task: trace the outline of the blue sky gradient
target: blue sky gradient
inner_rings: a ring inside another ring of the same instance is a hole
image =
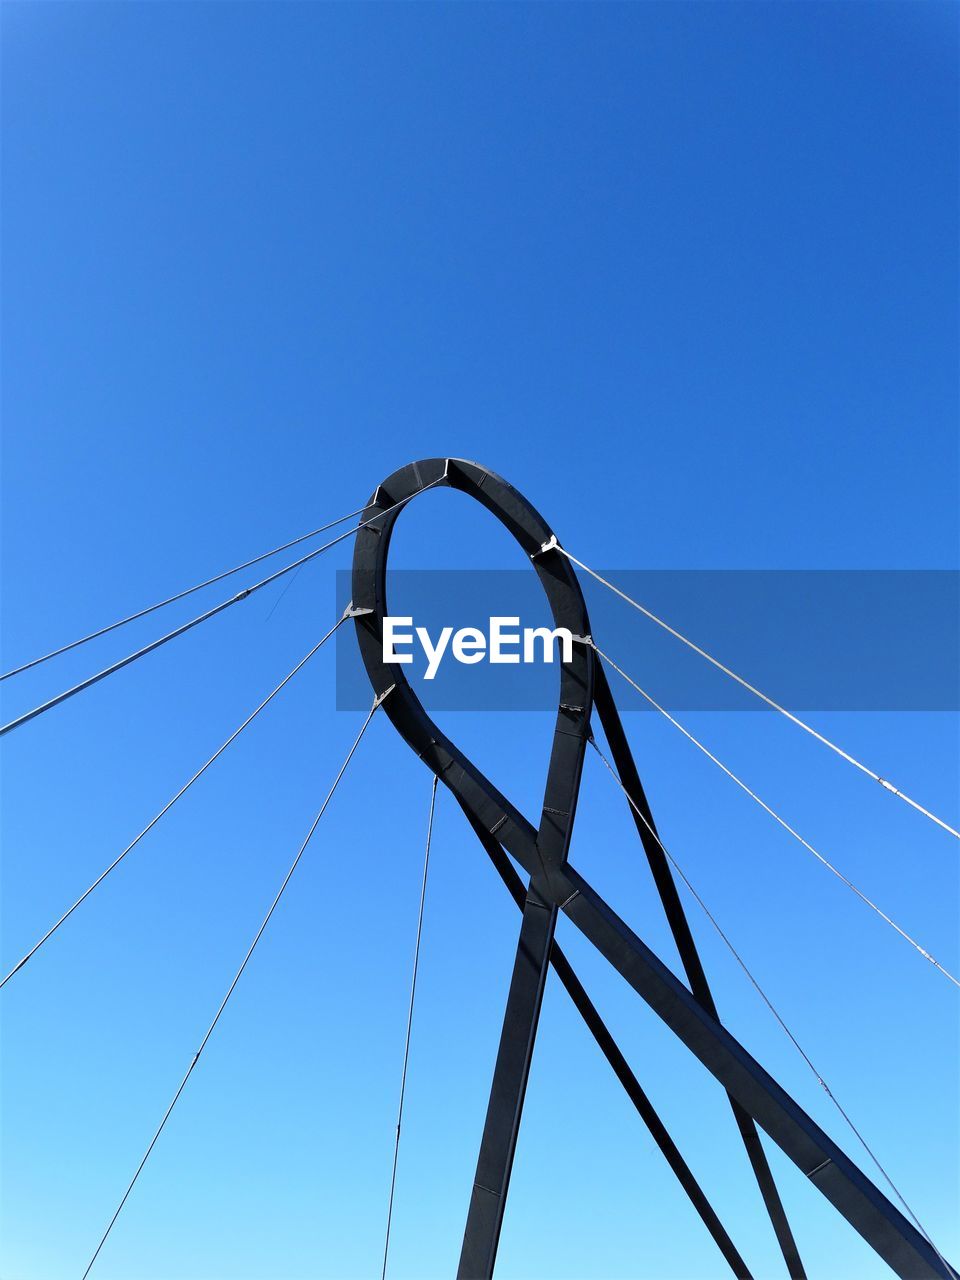
[[[588,563],[636,568],[957,568],[957,7],[937,4],[4,4],[3,9],[3,668],[11,666],[358,506],[392,469],[422,455],[475,457],[520,487]],[[378,1275],[430,777],[384,719],[377,719],[93,1273],[100,1280],[332,1280]],[[358,714],[335,711],[333,648],[319,656],[2,994],[3,1277],[40,1280],[80,1275],[358,727]],[[628,726],[663,836],[943,1250],[957,1259],[958,994],[659,718],[631,714]],[[3,961],[9,967],[328,628],[349,543],[262,593],[3,741]],[[547,992],[501,1248],[497,1280],[691,1280],[724,1274],[715,1250],[556,983]],[[395,1280],[454,1272],[516,936],[517,916],[458,814],[440,791],[389,1274]],[[777,717],[720,712],[689,715],[692,729],[949,967],[959,965],[957,845]],[[784,1274],[722,1091],[562,921],[561,941],[759,1280]],[[823,713],[815,723],[956,825],[958,816],[955,714]],[[676,960],[627,812],[601,769],[588,761],[571,858],[670,965]],[[863,1154],[700,914],[687,903],[725,1021],[742,1041],[856,1159]],[[394,562],[407,567],[519,567],[510,539],[455,494],[430,493],[402,515]],[[444,726],[528,815],[538,813],[552,717],[498,712],[444,717]],[[880,1280],[884,1266],[774,1148],[769,1148],[811,1277]],[[2,686],[5,720],[233,591],[228,583]],[[770,646],[790,619],[767,618]]]

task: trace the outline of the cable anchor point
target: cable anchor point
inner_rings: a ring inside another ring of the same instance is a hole
[[[391,684],[387,689],[380,693],[375,697],[371,713],[375,712],[379,707],[394,690],[396,686],[395,684]]]
[[[550,551],[560,549],[560,545],[556,535],[551,533],[549,540],[543,543],[538,550],[531,555],[531,560]]]

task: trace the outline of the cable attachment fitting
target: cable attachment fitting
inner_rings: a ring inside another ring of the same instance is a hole
[[[556,535],[552,534],[549,540],[541,545],[540,549],[531,555],[531,560],[552,550],[559,549],[560,545]]]
[[[379,707],[394,690],[396,686],[395,684],[391,684],[386,690],[376,696],[372,707],[371,714],[376,711]]]
[[[583,644],[591,648],[596,649],[592,636],[588,634],[583,636],[574,634],[571,636],[572,642]]]
[[[342,620],[368,615],[374,612],[372,608],[353,606],[352,600],[346,608],[342,616]]]

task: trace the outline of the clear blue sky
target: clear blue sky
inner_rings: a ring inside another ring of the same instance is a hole
[[[522,488],[588,562],[636,568],[957,568],[957,7],[938,4],[337,5],[8,3],[3,6],[4,667],[9,666],[353,508],[398,464],[433,453],[478,458]],[[429,778],[386,721],[376,721],[93,1274],[105,1280],[327,1280],[378,1275]],[[332,653],[320,657],[3,993],[3,1277],[12,1280],[79,1276],[357,727],[357,714],[335,712]],[[942,1248],[957,1256],[958,994],[658,719],[633,714],[628,725],[663,834]],[[274,612],[274,587],[5,740],[2,960],[13,963],[329,625],[347,545],[303,570]],[[721,1261],[568,1003],[554,984],[546,998],[499,1261],[501,1280],[718,1277]],[[390,1274],[420,1280],[454,1272],[512,956],[517,915],[446,797],[439,797]],[[712,746],[950,966],[957,967],[957,844],[772,715],[691,715]],[[560,937],[758,1278],[783,1274],[722,1093],[649,1013],[565,927]],[[958,821],[955,715],[823,714],[817,722],[907,791]],[[595,766],[586,779],[571,857],[670,964],[676,961],[626,813]],[[690,904],[721,1010],[732,1029],[853,1155],[859,1154],[826,1099]],[[444,721],[528,813],[538,811],[550,718],[494,713]],[[812,1277],[871,1280],[887,1270],[774,1149],[772,1157]],[[460,504],[461,536],[433,541],[442,494],[405,514],[396,553],[405,566],[515,565],[515,554],[487,519]],[[4,686],[6,718],[160,631],[157,617]]]

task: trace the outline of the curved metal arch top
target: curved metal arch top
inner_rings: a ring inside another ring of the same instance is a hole
[[[476,463],[459,459],[433,458],[408,464],[395,472],[373,493],[370,506],[384,509],[383,517],[372,516],[356,536],[352,577],[352,602],[361,657],[376,694],[392,689],[382,706],[401,736],[449,788],[467,812],[498,839],[530,871],[548,872],[563,863],[568,847],[593,706],[596,655],[589,641],[589,618],[580,585],[569,561],[550,546],[557,541],[548,523],[522,495],[498,475]],[[392,531],[405,505],[425,490],[445,486],[475,498],[513,535],[532,563],[545,592],[555,625],[586,641],[574,644],[571,662],[560,663],[560,696],[539,832],[433,722],[400,666],[383,662],[383,620],[387,613],[387,562]]]

